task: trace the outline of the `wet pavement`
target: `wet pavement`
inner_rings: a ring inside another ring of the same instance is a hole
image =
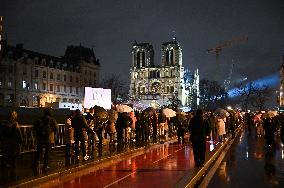
[[[245,130],[237,139],[232,145],[228,151],[226,157],[222,161],[215,174],[209,183],[208,187],[212,188],[217,187],[231,187],[229,188],[236,187],[236,188],[243,187],[284,187],[284,147],[282,146],[278,136],[275,136],[276,144],[272,146],[267,146],[264,136],[257,136],[254,134],[249,134]]]
[[[119,156],[114,159],[110,158],[102,165],[99,163],[93,165],[89,163],[87,166],[76,171],[70,171],[63,174],[59,173],[48,181],[40,182],[36,182],[28,184],[23,184],[19,187],[85,187],[148,187],[146,188],[155,187],[176,187],[174,186],[184,187],[182,181],[187,174],[194,173],[197,169],[194,165],[193,155],[191,146],[187,139],[186,144],[177,144],[177,141],[154,145],[150,147],[136,152],[130,155],[123,155]],[[220,145],[216,146],[207,142],[207,160],[213,154]],[[59,162],[58,168],[64,170],[64,162]],[[52,164],[55,165],[59,161],[53,161]],[[59,151],[57,155],[61,155]],[[31,181],[34,177],[30,177]]]
[[[131,152],[127,152],[95,161],[81,162],[77,164],[71,161],[71,166],[67,167],[63,149],[58,148],[53,150],[50,156],[50,169],[48,174],[42,174],[38,176],[34,176],[31,166],[32,157],[32,153],[26,155],[18,161],[16,169],[9,168],[1,169],[0,176],[1,187],[7,187],[8,183],[14,182],[18,182],[17,187],[77,187],[145,187],[149,188],[154,187],[185,187],[194,176],[205,168],[207,164],[202,168],[195,168],[192,149],[187,137],[185,144],[177,144],[176,139],[160,144],[156,144],[141,148]],[[220,155],[217,159],[215,164],[209,165],[210,171],[204,171],[208,174],[214,171],[213,168],[216,166],[216,171],[205,186],[210,187],[284,187],[284,148],[280,143],[279,136],[276,136],[276,144],[272,146],[268,146],[263,136],[250,135],[245,131],[241,131],[234,141],[229,139],[223,146],[219,143],[214,145],[212,142],[207,142],[207,153],[206,160],[212,159],[212,155],[220,150]],[[204,185],[202,181],[198,186]],[[221,165],[217,165],[219,159]],[[220,157],[223,153],[225,158]],[[41,182],[40,178],[43,178]]]

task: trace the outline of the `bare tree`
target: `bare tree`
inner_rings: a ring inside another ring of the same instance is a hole
[[[112,101],[114,104],[117,104],[125,102],[128,100],[128,91],[124,84],[121,80],[119,75],[112,74],[112,75],[106,78],[104,78],[101,84],[101,87],[108,89],[111,89],[111,93]]]
[[[199,85],[200,93],[200,107],[207,110],[212,110],[219,107],[224,107],[226,104],[226,100],[227,102],[228,95],[224,88],[216,81],[211,81],[207,80],[203,79],[205,80],[201,80]]]
[[[259,111],[265,110],[266,109],[266,105],[265,105],[266,103],[270,98],[272,91],[268,86],[265,86],[261,87],[254,87],[254,93],[252,98],[251,105]]]
[[[258,85],[251,83],[250,83],[246,85],[241,85],[237,91],[237,93],[235,94],[239,95],[239,101],[244,111],[245,110],[246,111],[251,107],[258,111],[265,110],[266,106],[266,103],[269,99],[272,91],[268,86],[264,85]]]

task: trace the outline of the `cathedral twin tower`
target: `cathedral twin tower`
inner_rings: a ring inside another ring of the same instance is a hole
[[[166,105],[170,104],[174,100],[179,100],[182,106],[187,105],[188,101],[186,94],[185,82],[184,77],[184,68],[182,65],[182,50],[179,44],[174,37],[172,41],[163,43],[161,49],[161,65],[154,65],[154,50],[152,45],[148,43],[140,43],[134,42],[132,49],[132,66],[130,71],[131,75],[130,92],[130,97],[134,104],[134,106],[144,108],[150,106],[157,108]]]

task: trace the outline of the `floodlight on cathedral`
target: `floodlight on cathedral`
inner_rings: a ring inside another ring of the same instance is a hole
[[[149,43],[138,43],[135,41],[132,48],[132,66],[130,72],[131,76],[130,91],[130,97],[134,105],[135,101],[139,101],[144,104],[145,107],[152,106],[163,106],[169,103],[169,101],[175,99],[179,100],[183,106],[189,106],[189,101],[186,89],[186,83],[184,79],[184,68],[182,65],[182,50],[179,44],[176,39],[169,42],[164,42],[161,47],[161,66],[154,65],[154,51],[153,46]],[[192,80],[199,79],[199,75],[197,78],[195,73]],[[189,87],[190,87],[196,83],[198,83],[194,80]]]

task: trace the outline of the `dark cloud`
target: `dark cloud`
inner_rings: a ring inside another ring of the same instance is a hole
[[[281,57],[284,52],[284,0],[269,1],[265,0],[214,0],[201,0],[197,1],[191,0],[163,0],[159,1],[147,0],[140,1],[136,0],[86,0],[82,1],[72,0],[48,1],[26,0],[1,0],[0,12],[4,17],[4,32],[8,37],[8,41],[13,44],[23,43],[27,49],[33,50],[57,56],[62,56],[67,45],[74,44],[81,44],[95,49],[95,53],[101,60],[103,77],[113,73],[119,74],[128,84],[131,61],[131,49],[133,41],[153,43],[155,50],[155,64],[160,64],[160,47],[162,42],[170,40],[174,29],[183,50],[183,65],[191,70],[199,68],[201,77],[212,77],[216,72],[217,67],[214,54],[207,54],[206,50],[231,39],[242,36],[248,36],[249,40],[247,42],[234,45],[223,50],[220,56],[220,67],[224,78],[229,72],[229,68],[233,59],[236,63],[234,70],[234,79],[243,75],[252,80],[278,71],[281,64]]]

